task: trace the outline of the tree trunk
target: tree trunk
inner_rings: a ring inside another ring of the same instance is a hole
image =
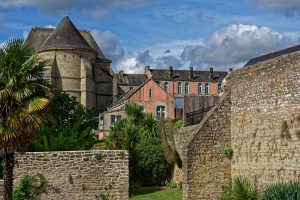
[[[4,182],[4,189],[3,187],[4,195],[3,193],[4,200],[12,200],[13,188],[13,176],[14,158],[14,153],[8,153],[6,152],[3,156],[3,172],[4,178],[3,176]]]

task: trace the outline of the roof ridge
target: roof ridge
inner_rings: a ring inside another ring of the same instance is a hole
[[[56,49],[84,49],[91,50],[96,52],[88,43],[83,37],[68,16],[65,16],[54,30],[42,45],[39,50]]]

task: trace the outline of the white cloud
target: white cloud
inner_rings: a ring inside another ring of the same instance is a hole
[[[112,32],[108,31],[102,31],[95,30],[91,31],[92,34],[100,48],[103,52],[105,56],[113,61],[113,65],[115,65],[120,62],[121,59],[123,59],[125,53],[123,48],[119,46],[119,41],[118,39]]]
[[[0,7],[4,8],[19,7],[23,7],[32,6],[36,7],[42,11],[49,14],[66,13],[66,11],[72,10],[77,11],[83,14],[89,15],[95,17],[101,17],[110,10],[113,9],[122,8],[122,9],[139,7],[145,5],[150,0],[121,0],[123,1],[117,0],[91,0],[87,1],[79,0],[34,0],[0,0]]]
[[[282,33],[271,30],[270,28],[253,26],[248,25],[234,24],[216,31],[212,36],[205,41],[204,45],[193,45],[185,47],[181,57],[184,61],[189,61],[191,65],[209,65],[218,67],[221,69],[229,67],[239,67],[251,58],[263,53],[267,51],[276,50],[283,48],[290,45],[294,42],[291,38]]]
[[[255,3],[258,7],[263,8],[274,10],[282,13],[286,15],[287,16],[292,16],[300,13],[300,1],[298,0],[259,0],[255,0]]]

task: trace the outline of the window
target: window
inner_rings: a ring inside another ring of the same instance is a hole
[[[168,82],[164,82],[164,89],[167,93],[169,90]]]
[[[156,111],[156,115],[157,119],[165,119],[166,118],[165,111],[165,106],[157,106]]]
[[[111,115],[111,124],[114,124],[116,121],[116,116],[115,115]]]
[[[222,83],[218,83],[218,92],[222,92]]]
[[[122,116],[121,115],[117,115],[117,121],[121,120]]]
[[[198,95],[201,95],[202,93],[202,83],[198,83]]]
[[[180,82],[178,82],[178,94],[182,93],[182,83]]]
[[[151,97],[152,97],[152,90],[150,88],[148,91],[148,96]]]
[[[185,84],[185,94],[188,94],[189,92],[189,83],[187,81]]]
[[[205,95],[209,95],[209,83],[205,83]]]

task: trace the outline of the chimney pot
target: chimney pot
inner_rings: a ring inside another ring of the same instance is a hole
[[[193,79],[193,67],[190,67],[189,76],[190,79]]]
[[[150,66],[149,65],[145,67],[145,72],[150,70]]]
[[[209,68],[209,80],[213,80],[213,68]]]
[[[169,79],[173,79],[173,66],[169,66]]]
[[[234,70],[231,68],[229,68],[229,72],[232,72]]]

